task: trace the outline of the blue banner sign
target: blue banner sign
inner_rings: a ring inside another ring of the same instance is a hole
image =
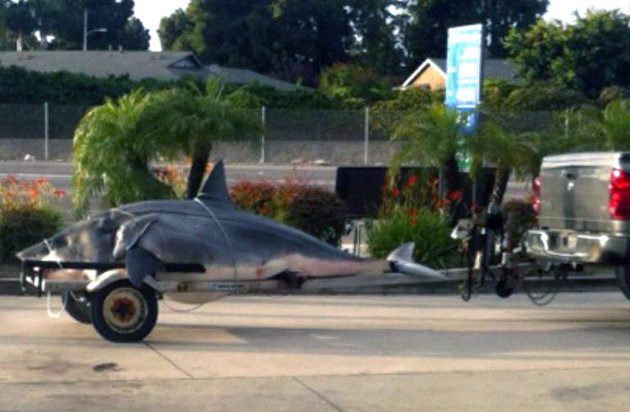
[[[448,32],[447,53],[447,71],[445,104],[449,107],[457,109],[466,119],[466,126],[461,131],[465,134],[472,133],[476,127],[477,119],[476,108],[480,101],[482,78],[482,63],[483,29],[481,24],[449,28]]]

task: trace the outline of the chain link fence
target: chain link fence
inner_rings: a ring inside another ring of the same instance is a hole
[[[387,164],[396,149],[396,145],[389,141],[393,129],[404,115],[402,111],[372,111],[368,109],[336,111],[328,110],[275,109],[261,108],[260,115],[265,127],[258,148],[244,143],[219,142],[214,146],[213,155],[235,163],[267,162],[280,164],[317,161],[332,164]],[[0,159],[22,159],[26,156],[51,160],[69,160],[72,156],[72,139],[75,127],[88,110],[88,106],[74,106],[47,104],[32,105],[20,104],[0,104]],[[543,130],[553,124],[562,124],[564,112],[527,112],[502,120],[502,125],[515,132],[535,132]]]

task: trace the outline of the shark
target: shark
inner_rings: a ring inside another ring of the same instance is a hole
[[[413,243],[405,244],[392,252],[387,259],[378,259],[359,257],[332,246],[300,230],[238,208],[230,200],[223,161],[218,161],[197,196],[191,200],[149,200],[119,206],[95,215],[74,224],[61,232],[18,253],[19,260],[58,262],[58,268],[47,269],[45,277],[49,279],[67,279],[93,281],[101,274],[95,269],[64,269],[64,262],[103,263],[120,263],[124,274],[135,287],[145,284],[156,285],[155,281],[238,282],[250,284],[272,280],[279,280],[296,288],[311,279],[380,275],[387,273],[400,273],[429,280],[445,280],[440,272],[413,261]],[[198,291],[193,293],[174,290],[170,295],[173,299],[193,303],[215,300],[230,293],[223,291]],[[197,265],[200,269],[194,273],[164,273],[164,266],[169,263]]]

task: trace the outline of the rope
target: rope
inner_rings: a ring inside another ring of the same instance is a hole
[[[232,261],[235,277],[237,281],[239,278],[236,262],[232,245],[229,238],[222,225],[213,212],[210,208],[203,203],[200,199],[196,197],[193,200],[203,207],[210,215],[214,219],[222,234],[225,240],[227,245],[230,252],[230,256]]]
[[[50,254],[54,254],[55,252],[55,251],[50,244],[48,240],[49,239],[44,239],[43,242],[47,248]],[[56,263],[57,263],[60,269],[64,269],[62,264],[60,260],[58,259],[52,261]]]
[[[184,309],[179,309],[172,306],[168,304],[165,300],[161,300],[161,303],[167,308],[171,311],[175,313],[189,313],[202,307],[208,302],[201,303],[194,306],[190,308]]]
[[[115,212],[117,212],[131,217],[134,218],[137,216],[132,213],[122,210],[118,208],[114,208],[110,211]]]
[[[51,308],[51,298],[52,294],[49,290],[47,293],[47,311],[48,315],[50,318],[54,318],[56,319],[61,317],[62,312],[66,309],[67,299],[63,300],[62,298],[63,303],[62,308],[57,312],[53,312]]]

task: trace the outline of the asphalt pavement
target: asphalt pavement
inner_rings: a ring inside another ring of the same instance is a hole
[[[337,167],[330,166],[293,165],[242,164],[226,164],[226,176],[229,186],[242,180],[265,179],[276,182],[281,182],[290,179],[303,181],[318,185],[334,188]],[[55,188],[69,191],[71,187],[71,179],[73,171],[73,164],[66,162],[42,161],[29,162],[25,161],[0,161],[0,179],[9,175],[26,180],[33,180],[46,177]]]
[[[466,303],[453,296],[341,296],[235,297],[212,303],[190,313],[176,313],[161,305],[160,321],[145,343],[136,344],[114,344],[102,340],[89,325],[77,324],[64,314],[59,318],[48,318],[45,299],[0,296],[0,411],[122,410],[233,411],[502,411],[627,411],[630,385],[630,304],[619,292],[583,294],[563,294],[550,307],[534,308],[522,295],[506,300],[484,295]],[[55,298],[52,310],[60,309]]]
[[[282,182],[290,179],[308,182],[312,184],[327,187],[334,191],[337,166],[317,166],[305,164],[291,165],[247,164],[228,164],[226,166],[226,176],[228,185],[232,185],[242,180],[249,180],[264,179],[275,182]],[[0,161],[0,179],[10,175],[28,180],[34,180],[38,178],[47,178],[55,188],[70,191],[73,168],[72,164],[67,162],[39,161],[30,162],[22,161]],[[510,182],[506,196],[508,198],[524,198],[529,191],[527,183],[521,182]]]

